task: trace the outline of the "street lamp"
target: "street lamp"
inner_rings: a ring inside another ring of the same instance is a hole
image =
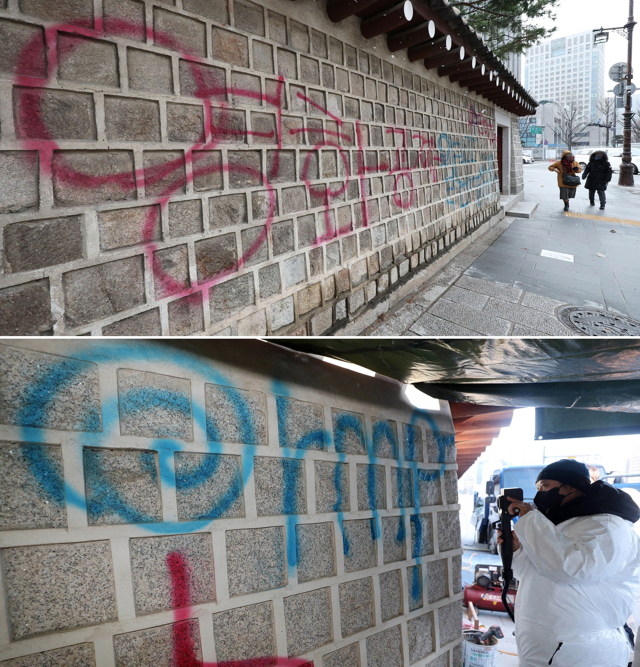
[[[629,0],[629,17],[625,26],[614,28],[609,28],[606,30],[613,30],[617,32],[627,39],[628,43],[627,66],[626,78],[625,103],[625,112],[622,114],[624,119],[622,164],[621,162],[618,184],[625,186],[634,186],[634,181],[633,174],[634,168],[631,162],[631,121],[634,115],[631,110],[632,55],[632,43],[633,29],[636,24],[633,14],[633,6],[634,0]],[[593,30],[594,34],[594,44],[606,43],[608,39],[608,32],[603,28]]]

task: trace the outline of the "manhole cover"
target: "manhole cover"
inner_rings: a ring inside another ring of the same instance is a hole
[[[605,310],[581,307],[565,307],[558,311],[558,316],[562,323],[574,330],[590,336],[640,336],[640,322]]]

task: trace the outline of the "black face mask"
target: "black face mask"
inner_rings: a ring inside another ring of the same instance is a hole
[[[539,491],[534,498],[534,504],[543,514],[548,515],[550,511],[552,511],[560,507],[565,498],[566,497],[559,492],[559,487],[555,487],[547,491]]]

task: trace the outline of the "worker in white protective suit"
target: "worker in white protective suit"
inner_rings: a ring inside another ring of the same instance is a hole
[[[520,517],[514,527],[514,576],[520,582],[515,605],[515,633],[521,667],[627,667],[631,649],[624,626],[632,612],[640,580],[640,541],[632,526],[640,517],[640,509],[627,494],[602,481],[591,483],[587,467],[580,462],[566,459],[552,463],[543,469],[537,479],[538,492],[533,505],[514,500],[509,507],[510,514],[519,507]]]

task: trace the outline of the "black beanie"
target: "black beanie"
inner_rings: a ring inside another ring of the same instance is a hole
[[[561,459],[545,467],[539,474],[536,481],[547,480],[554,480],[573,487],[581,491],[585,491],[590,485],[591,481],[588,467],[583,463],[570,459]]]

